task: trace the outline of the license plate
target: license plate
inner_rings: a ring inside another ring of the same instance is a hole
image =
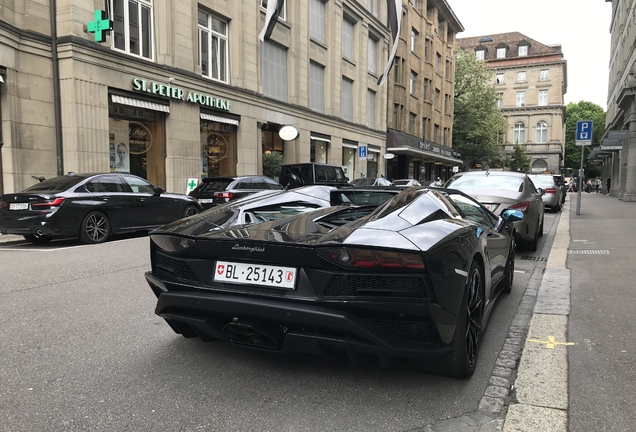
[[[214,277],[214,281],[228,283],[244,284],[287,289],[293,290],[295,286],[295,282],[297,269],[293,267],[287,267],[256,264],[247,264],[221,261],[217,261]]]
[[[9,210],[28,210],[29,208],[29,203],[10,203],[9,206]]]
[[[199,199],[198,201],[201,203],[213,203],[214,201],[214,199]]]

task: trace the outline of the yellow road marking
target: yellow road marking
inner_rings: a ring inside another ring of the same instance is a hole
[[[530,342],[534,342],[544,344],[549,349],[554,349],[555,345],[564,345],[568,346],[575,345],[575,343],[569,342],[556,342],[554,336],[548,336],[547,341],[545,341],[534,339],[529,339],[526,341]]]

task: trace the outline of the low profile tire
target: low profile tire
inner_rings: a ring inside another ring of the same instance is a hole
[[[555,207],[553,208],[555,209],[553,209],[555,213],[557,213],[561,211],[562,209],[561,203],[560,203]]]
[[[502,292],[507,294],[511,293],[514,279],[515,253],[515,249],[516,247],[515,243],[514,234],[512,237],[509,255],[505,270],[504,275],[502,282]]]
[[[544,217],[542,217],[540,225],[538,232],[537,237],[542,237],[544,233]]]
[[[199,212],[198,208],[192,205],[189,205],[184,209],[183,216],[185,218],[198,214]]]
[[[538,247],[538,236],[539,235],[535,236],[533,240],[526,242],[526,245],[527,249],[533,252],[537,251]]]
[[[44,244],[49,243],[52,239],[52,237],[48,236],[37,236],[29,234],[30,235],[24,235],[23,237],[28,241],[34,244]]]
[[[411,358],[408,362],[410,367],[416,370],[456,378],[468,378],[473,375],[477,363],[479,346],[484,309],[484,282],[483,271],[477,262],[473,261],[469,271],[459,317],[452,343],[453,351],[443,357],[435,359],[419,359]]]
[[[103,213],[96,211],[88,213],[82,222],[80,229],[80,240],[82,243],[93,244],[102,243],[106,241],[110,235],[111,230],[108,218]]]

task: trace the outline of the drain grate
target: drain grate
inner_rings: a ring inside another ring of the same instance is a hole
[[[547,257],[531,256],[530,256],[525,255],[520,257],[521,260],[538,261],[547,261]]]
[[[607,250],[586,250],[582,249],[578,250],[576,249],[574,250],[569,250],[569,254],[574,254],[595,255],[609,255],[611,251]]]

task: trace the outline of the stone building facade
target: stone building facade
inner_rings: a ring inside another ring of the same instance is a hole
[[[389,179],[413,178],[431,181],[438,177],[448,179],[452,174],[452,167],[463,165],[458,155],[452,149],[453,100],[454,94],[456,34],[465,30],[446,0],[411,0],[404,2],[402,24],[397,55],[389,77],[387,117],[388,128],[387,139],[387,151],[397,156],[387,162]]]
[[[565,149],[565,111],[564,96],[567,90],[567,64],[560,45],[545,45],[518,32],[499,34],[458,39],[458,44],[462,49],[474,51],[477,58],[487,62],[487,66],[493,70],[499,106],[510,127],[502,142],[505,153],[511,153],[517,143],[525,147],[527,154],[531,159],[531,173],[550,172],[558,174],[563,163]]]
[[[636,0],[620,1],[605,0],[612,3],[612,13],[610,27],[611,36],[610,59],[610,65],[606,121],[606,128],[602,142],[601,151],[594,151],[593,158],[602,160],[603,170],[603,190],[625,201],[636,201],[636,49],[636,18],[633,12],[636,8]],[[609,192],[607,190],[607,178],[611,179]]]
[[[281,152],[286,162],[324,162],[346,166],[351,179],[359,173],[384,173],[383,156],[386,151],[386,86],[376,86],[377,78],[388,57],[389,41],[386,5],[379,1],[287,1],[270,41],[261,44],[257,37],[264,23],[266,0],[107,0],[5,0],[0,8],[0,106],[2,133],[0,192],[20,191],[34,183],[32,175],[49,177],[68,172],[131,172],[173,192],[185,192],[188,178],[261,173],[263,153]],[[100,44],[89,30],[100,9],[113,21],[113,28]],[[294,125],[299,131],[298,138],[284,142],[277,133],[283,125]],[[356,156],[358,146],[366,146],[373,157],[361,162]]]

